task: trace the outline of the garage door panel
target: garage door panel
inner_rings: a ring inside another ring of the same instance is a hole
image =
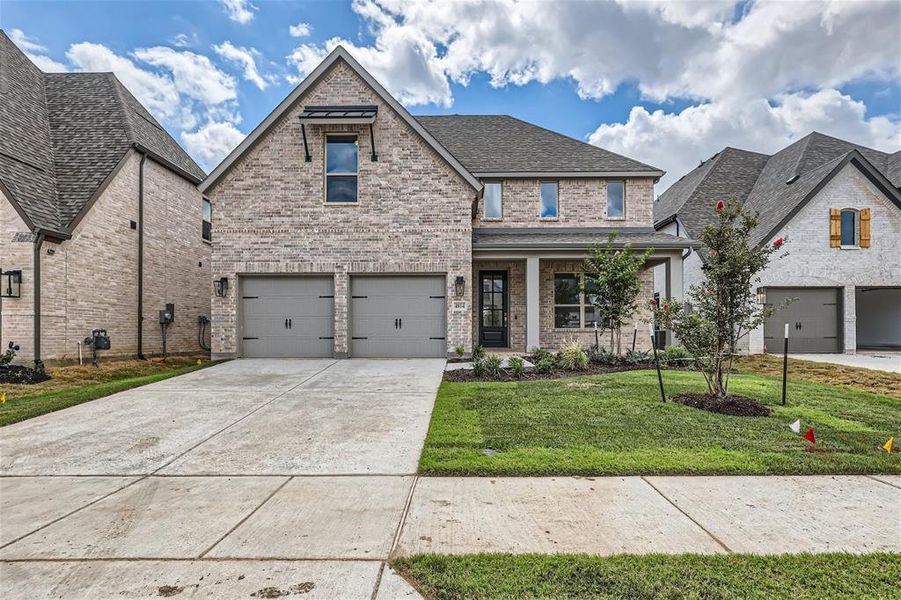
[[[784,325],[789,324],[790,351],[795,352],[828,353],[841,351],[839,344],[839,290],[835,288],[785,288],[775,289],[769,288],[767,292],[767,304],[779,305],[789,298],[797,298],[793,303],[780,310],[765,323],[764,330],[765,342],[769,351],[780,351],[784,343]]]
[[[445,337],[446,333],[446,279],[442,276],[358,276],[352,278],[351,319],[351,352],[353,356],[364,357],[444,357],[446,353]]]
[[[316,277],[242,277],[242,355],[246,357],[332,357],[334,345],[334,316],[333,279],[328,276]]]

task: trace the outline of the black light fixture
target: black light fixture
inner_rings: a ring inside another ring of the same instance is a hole
[[[226,297],[228,293],[229,283],[228,277],[221,277],[215,281],[215,293],[217,297]]]
[[[463,276],[456,276],[455,281],[455,294],[457,297],[461,297],[464,295],[465,287],[465,280]]]
[[[756,297],[759,304],[764,305],[766,304],[767,296],[765,287],[758,287],[756,290]]]
[[[11,298],[21,298],[22,270],[12,270],[10,271],[2,272],[0,279],[0,296]]]

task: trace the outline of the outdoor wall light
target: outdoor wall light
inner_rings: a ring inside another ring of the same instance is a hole
[[[21,298],[22,270],[12,270],[4,272],[0,275],[0,296],[11,298]]]
[[[217,297],[226,297],[228,293],[229,281],[227,277],[221,277],[214,282],[215,288],[215,293]]]
[[[758,287],[756,290],[756,295],[758,303],[762,305],[766,304],[766,287]]]
[[[464,295],[465,287],[465,280],[463,276],[457,276],[455,279],[455,294],[457,297],[461,297]]]

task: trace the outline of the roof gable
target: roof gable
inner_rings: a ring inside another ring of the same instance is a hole
[[[382,100],[434,150],[476,191],[481,189],[481,183],[445,148],[392,96],[341,46],[337,46],[225,159],[224,159],[199,186],[202,191],[206,191],[215,186],[218,181],[236,165],[240,158],[252,149],[264,136],[272,128],[302,100],[306,92],[314,87],[331,69],[338,61],[342,61],[373,90],[376,94]]]

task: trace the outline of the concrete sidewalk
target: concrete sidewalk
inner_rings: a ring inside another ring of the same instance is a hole
[[[744,553],[767,554],[839,551],[857,553],[884,551],[901,552],[901,476],[696,477],[546,478],[419,478],[395,554],[400,555],[427,553],[460,554],[481,552],[614,554],[621,553]]]
[[[832,364],[898,373],[901,373],[901,351],[859,351],[855,354],[789,354],[790,358]]]

